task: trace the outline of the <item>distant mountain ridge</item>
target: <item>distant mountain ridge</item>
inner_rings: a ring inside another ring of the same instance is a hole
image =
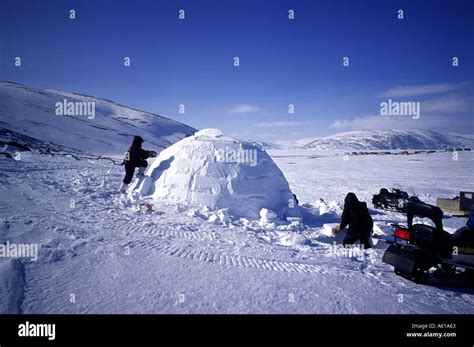
[[[402,130],[393,129],[389,130],[367,130],[339,133],[312,141],[303,147],[309,149],[328,150],[332,149],[343,150],[435,150],[450,148],[465,147],[474,147],[474,137],[468,135],[444,134],[430,130]]]
[[[255,140],[245,140],[248,142],[265,150],[281,149],[281,146],[277,144],[270,142],[266,142]]]

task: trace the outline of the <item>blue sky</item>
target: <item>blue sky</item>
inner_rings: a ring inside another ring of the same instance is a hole
[[[47,1],[3,0],[0,4],[0,80],[7,80],[35,87],[60,89],[111,99],[121,104],[156,113],[199,128],[216,127],[230,135],[277,142],[331,134],[336,132],[372,128],[424,128],[462,133],[474,133],[474,1],[448,1],[292,0],[227,0]],[[421,102],[421,118],[417,120],[404,116],[380,117],[380,102],[388,100]],[[19,55],[23,66],[15,68],[13,59]],[[178,20],[179,9],[185,9],[186,20]],[[123,67],[123,58],[131,57],[131,67]],[[69,20],[69,9],[76,10],[76,20]],[[295,19],[288,20],[288,9],[295,10]],[[240,67],[233,66],[233,57],[240,57]],[[397,19],[398,9],[404,10],[404,20]],[[453,56],[459,57],[459,66],[452,67]],[[288,114],[288,104],[294,104],[295,114]],[[341,60],[349,56],[349,67],[344,67]],[[186,106],[185,114],[178,113],[180,103]]]

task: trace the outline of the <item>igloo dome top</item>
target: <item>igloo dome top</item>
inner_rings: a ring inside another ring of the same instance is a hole
[[[283,174],[270,157],[262,148],[247,142],[243,142],[224,136],[219,129],[204,129],[189,137],[183,139],[162,151],[147,171],[145,179],[139,188],[141,196],[150,196],[155,199],[192,206],[206,206],[212,209],[228,209],[228,213],[236,217],[242,217],[258,219],[260,210],[264,208],[274,211],[279,218],[294,217],[301,217],[301,213],[294,199],[293,195]]]

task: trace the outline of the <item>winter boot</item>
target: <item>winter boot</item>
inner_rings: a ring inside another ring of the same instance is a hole
[[[127,184],[123,182],[122,181],[120,188],[119,187],[119,192],[124,193],[126,192],[128,188],[128,184]]]
[[[137,177],[140,178],[144,176],[145,168],[146,167],[140,167],[138,168]]]

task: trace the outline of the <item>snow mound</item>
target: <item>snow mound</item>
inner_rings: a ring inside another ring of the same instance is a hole
[[[2,260],[0,263],[0,314],[13,313],[21,313],[21,304],[23,293],[23,288],[25,280],[24,277],[24,271],[22,263],[17,260]]]
[[[209,128],[198,131],[193,135],[197,136],[195,137],[200,139],[211,138],[218,138],[223,136],[221,130],[213,128]]]
[[[283,235],[282,235],[278,243],[284,246],[302,246],[306,244],[307,243],[307,239],[303,236],[299,234],[295,233],[287,233]]]
[[[147,171],[145,179],[138,189],[141,196],[149,196],[155,200],[165,200],[174,204],[181,204],[187,206],[205,206],[211,209],[225,209],[234,218],[241,218],[260,219],[260,210],[265,209],[275,212],[279,219],[284,219],[288,217],[302,217],[298,206],[295,202],[287,181],[281,171],[266,152],[260,147],[248,142],[242,142],[229,137],[225,137],[219,129],[204,129],[189,137],[185,138],[162,151]]]

